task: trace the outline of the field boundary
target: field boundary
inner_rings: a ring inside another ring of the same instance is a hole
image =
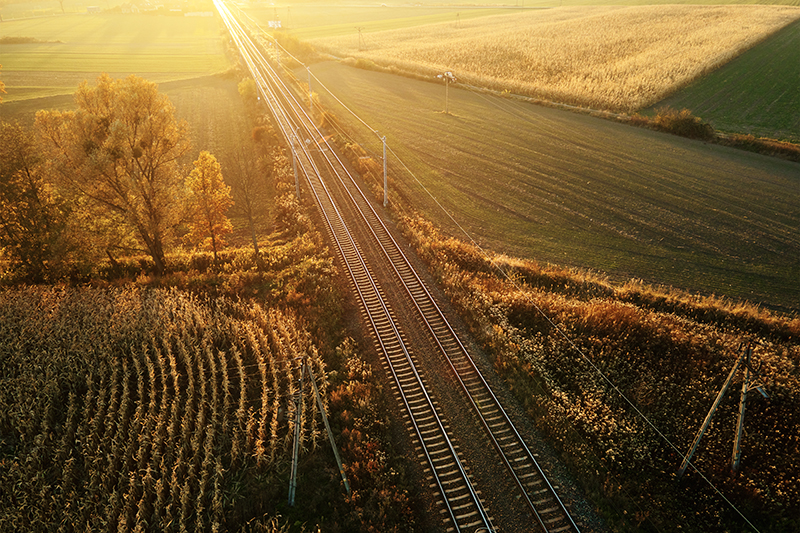
[[[523,95],[505,90],[501,91],[489,88],[457,82],[451,84],[456,88],[462,88],[472,92],[481,93],[546,107],[564,110],[623,123],[634,126],[691,138],[691,135],[683,135],[678,131],[658,126],[653,118],[636,113],[633,115],[569,104]],[[742,150],[800,163],[800,144],[764,137],[757,137],[747,134],[734,134],[717,132],[712,129],[713,135],[702,140]],[[329,58],[348,66],[390,74],[433,83],[438,83],[426,75],[393,66],[382,66],[370,60],[338,57],[330,54],[324,54]]]

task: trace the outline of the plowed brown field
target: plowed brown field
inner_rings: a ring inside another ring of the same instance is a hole
[[[450,115],[443,114],[445,90],[440,85],[327,63],[312,67],[312,72],[375,129],[386,135],[389,145],[415,173],[419,183],[402,170],[390,156],[390,173],[397,187],[413,205],[455,232],[455,226],[419,185],[423,185],[479,243],[518,256],[603,271],[616,278],[634,277],[687,289],[794,309],[800,308],[800,262],[800,165],[793,163],[641,129],[567,111],[552,109],[450,88]],[[366,146],[379,156],[380,145],[376,142]]]

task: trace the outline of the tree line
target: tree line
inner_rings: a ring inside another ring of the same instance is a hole
[[[259,253],[256,227],[265,202],[265,175],[272,171],[271,161],[277,150],[277,138],[270,126],[260,126],[254,134],[253,151],[246,149],[228,156],[229,186],[214,155],[202,150],[188,173],[184,162],[191,150],[187,123],[176,119],[173,104],[158,89],[156,84],[135,76],[117,80],[103,74],[92,87],[86,81],[76,89],[74,111],[40,110],[31,129],[16,123],[0,122],[0,251],[17,275],[32,282],[52,279],[104,257],[114,263],[116,257],[146,253],[152,260],[157,275],[168,270],[166,251],[179,243],[213,251],[215,259],[233,225],[227,215],[235,203],[249,226],[255,253]]]

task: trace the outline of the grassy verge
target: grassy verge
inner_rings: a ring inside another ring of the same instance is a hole
[[[758,137],[748,134],[727,134],[716,131],[711,125],[695,115],[689,110],[685,108],[680,111],[669,107],[661,107],[656,110],[654,116],[645,116],[637,114],[631,117],[621,117],[616,119],[636,126],[645,127],[689,138],[731,147],[773,157],[777,157],[795,162],[800,162],[800,144],[768,138]]]
[[[799,451],[793,435],[800,400],[800,378],[795,363],[800,355],[800,321],[751,307],[637,284],[618,286],[587,274],[489,254],[455,240],[442,238],[432,225],[417,218],[404,218],[405,231],[475,335],[534,420],[554,444],[615,531],[751,531],[746,519],[763,531],[794,531],[797,527],[797,495],[800,490],[800,473],[791,458]],[[742,342],[755,342],[762,383],[769,389],[771,401],[752,395],[748,404],[742,470],[736,475],[730,473],[730,448],[737,407],[737,394],[731,392],[714,419],[716,424],[705,436],[693,462],[716,488],[691,471],[679,481],[674,473],[726,375]],[[639,413],[643,414],[678,450],[657,434]],[[728,505],[715,490],[719,490],[734,506]]]

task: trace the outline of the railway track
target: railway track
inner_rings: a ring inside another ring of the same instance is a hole
[[[222,0],[215,0],[218,9],[283,134],[293,146],[298,165],[326,223],[326,229],[349,276],[351,286],[359,301],[366,321],[370,326],[402,403],[409,416],[409,426],[420,445],[421,455],[431,475],[432,486],[441,496],[448,529],[458,531],[494,531],[495,527],[463,463],[443,417],[427,386],[408,341],[386,295],[380,286],[360,242],[346,222],[354,216],[363,233],[371,235],[370,249],[377,248],[405,295],[405,304],[415,310],[417,322],[407,327],[422,327],[448,367],[486,435],[531,513],[533,520],[544,532],[561,533],[579,530],[557,493],[444,314],[402,250],[343,162],[313,123],[300,99],[266,58],[251,37],[252,31],[233,16]],[[347,209],[352,217],[346,218],[340,209]],[[340,208],[342,197],[347,205]]]

